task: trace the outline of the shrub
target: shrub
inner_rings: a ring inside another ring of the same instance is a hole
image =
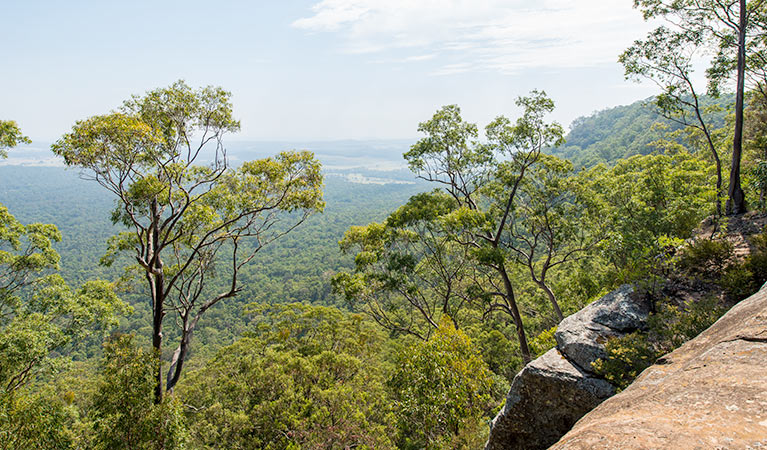
[[[741,263],[730,266],[725,272],[721,279],[720,283],[730,300],[737,301],[741,300],[757,292],[762,285],[767,281],[767,229],[760,234],[751,237],[752,253]]]
[[[619,391],[624,389],[645,369],[654,363],[659,356],[645,334],[637,331],[621,337],[610,339],[606,345],[607,358],[595,361],[592,365],[595,372],[617,387]]]
[[[657,313],[649,317],[650,334],[655,343],[656,347],[660,353],[667,353],[677,348],[689,340],[695,337],[714,323],[726,310],[720,306],[716,297],[711,296],[697,301],[689,301],[681,307],[667,303],[661,304]]]
[[[733,255],[733,246],[730,242],[723,240],[719,240],[699,239],[685,246],[678,263],[679,268],[687,274],[704,276],[714,280],[719,278]]]
[[[557,326],[552,327],[552,328],[545,330],[531,340],[529,344],[531,351],[536,358],[542,355],[552,348],[556,347],[556,341],[554,337],[557,327]]]
[[[493,380],[490,371],[469,338],[460,330],[456,329],[450,319],[444,316],[437,331],[428,341],[420,342],[399,355],[397,367],[389,383],[394,394],[395,408],[400,421],[399,428],[400,433],[398,448],[417,449],[471,448],[466,438],[474,433],[469,430],[477,430],[484,416],[492,407],[491,393]]]
[[[716,321],[725,311],[714,296],[694,302],[687,302],[681,307],[674,305],[667,301],[661,303],[656,314],[651,315],[649,319],[649,331],[645,333],[637,331],[618,338],[610,339],[606,345],[607,358],[595,361],[592,365],[594,371],[621,390],[626,388],[645,369],[654,363],[658,357],[677,348],[703,331]]]

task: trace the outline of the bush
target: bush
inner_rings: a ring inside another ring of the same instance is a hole
[[[557,329],[557,325],[552,328],[545,330],[530,341],[530,349],[534,356],[534,358],[541,356],[549,350],[555,347],[556,343],[554,336]]]
[[[683,250],[678,263],[679,268],[687,274],[704,276],[714,280],[719,278],[733,255],[733,246],[729,241],[719,240],[700,239],[688,244]]]
[[[687,302],[681,308],[666,301],[660,304],[657,313],[649,317],[649,331],[645,333],[638,331],[608,341],[606,345],[607,358],[595,361],[592,365],[594,371],[621,390],[626,388],[645,369],[654,363],[658,357],[675,349],[696,336],[713,324],[725,311],[714,296],[694,302]]]
[[[394,395],[395,407],[399,421],[399,437],[398,448],[417,449],[477,448],[466,439],[473,434],[492,407],[491,393],[493,380],[486,364],[466,334],[456,328],[448,317],[444,316],[437,331],[428,341],[420,342],[399,355],[397,367],[389,383]]]
[[[735,301],[741,300],[757,292],[764,283],[767,282],[767,229],[760,234],[751,237],[752,253],[741,263],[730,266],[725,272],[721,279],[720,283],[730,300]]]
[[[637,331],[618,338],[609,339],[606,346],[607,359],[600,359],[591,364],[595,372],[617,387],[619,391],[624,389],[645,369],[654,363],[659,355],[650,342],[647,335]]]
[[[104,355],[99,371],[99,381],[93,404],[94,431],[95,449],[129,448],[139,450],[168,450],[184,448],[187,440],[187,432],[183,422],[180,401],[167,394],[159,405],[154,403],[154,370],[158,360],[155,352],[142,350],[133,343],[134,335],[115,335],[104,344]]]
[[[726,311],[720,305],[716,297],[711,296],[697,301],[689,301],[681,307],[666,302],[660,305],[657,313],[650,316],[649,321],[650,335],[655,344],[656,349],[662,354],[670,352],[696,336],[712,325]]]

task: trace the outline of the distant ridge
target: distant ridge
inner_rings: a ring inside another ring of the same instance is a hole
[[[601,163],[613,164],[617,160],[639,154],[646,155],[657,149],[649,144],[663,137],[663,132],[652,127],[653,123],[662,123],[669,126],[668,130],[679,130],[681,126],[663,118],[656,113],[650,97],[630,104],[607,109],[573,120],[564,146],[547,150],[550,154],[570,160],[578,167],[589,167]],[[721,111],[709,114],[715,128],[724,126],[728,107],[734,102],[734,96],[726,95],[717,99],[706,96],[702,98],[703,106],[722,105]]]

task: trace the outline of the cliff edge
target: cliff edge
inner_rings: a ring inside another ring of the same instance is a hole
[[[734,449],[767,447],[767,321],[767,284],[759,292],[739,303],[707,330],[681,347],[658,360],[656,364],[647,369],[624,391],[606,400],[585,416],[552,448],[557,449],[650,449],[665,448],[686,449],[709,448]]]
[[[649,301],[636,293],[631,285],[624,285],[563,320],[555,333],[556,347],[525,366],[514,378],[504,406],[492,423],[486,450],[532,449],[544,449],[553,444],[562,436],[585,414],[615,393],[615,387],[603,378],[593,373],[591,363],[606,356],[604,344],[611,338],[619,337],[636,330],[645,328],[650,311]]]

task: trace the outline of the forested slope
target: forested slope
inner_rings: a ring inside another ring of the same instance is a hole
[[[652,99],[644,99],[631,104],[606,109],[587,116],[579,117],[572,122],[564,145],[557,148],[548,149],[551,154],[571,161],[577,166],[589,167],[602,162],[612,164],[621,159],[636,155],[646,155],[658,149],[651,143],[668,137],[668,133],[683,129],[682,125],[662,117],[658,114],[655,106],[651,103]],[[723,127],[728,114],[728,109],[734,101],[733,95],[725,95],[719,98],[703,97],[701,102],[704,109],[708,110],[706,117],[710,119],[714,129]]]

